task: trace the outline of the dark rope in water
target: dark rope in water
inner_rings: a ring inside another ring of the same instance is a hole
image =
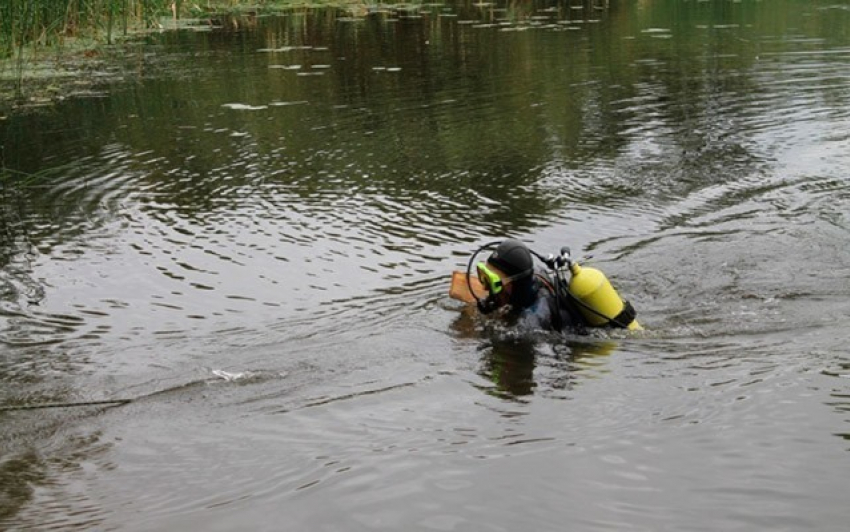
[[[0,412],[6,411],[29,410],[55,408],[80,407],[106,405],[121,405],[129,403],[133,401],[132,399],[118,399],[116,400],[106,400],[81,402],[59,403],[34,404],[26,405],[0,407]]]

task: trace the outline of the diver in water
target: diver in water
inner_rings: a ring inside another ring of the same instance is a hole
[[[525,328],[561,330],[567,328],[576,328],[583,329],[586,324],[573,306],[559,304],[553,281],[545,271],[535,268],[531,251],[521,242],[514,239],[506,239],[500,243],[484,263],[476,264],[478,279],[488,292],[487,298],[477,301],[478,310],[485,314],[500,310],[516,320],[518,327]]]
[[[518,327],[583,333],[590,327],[616,327],[636,330],[641,328],[635,318],[635,312],[631,305],[621,299],[605,276],[599,270],[580,266],[569,257],[569,248],[562,248],[559,257],[539,255],[515,238],[483,245],[472,255],[465,275],[461,272],[455,273],[450,294],[454,298],[470,303],[474,302],[483,314],[498,312],[515,321]],[[494,249],[486,261],[475,263],[477,276],[473,277],[471,270],[476,257],[486,249]],[[534,257],[538,258],[548,269],[535,268]],[[567,272],[571,276],[567,282]]]

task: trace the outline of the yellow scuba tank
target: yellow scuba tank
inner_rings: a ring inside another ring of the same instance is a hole
[[[604,274],[595,268],[579,266],[575,261],[569,265],[572,274],[568,289],[573,298],[577,301],[580,311],[591,326],[602,326],[611,324],[632,330],[639,330],[643,329],[635,318],[635,312],[629,303],[623,301],[617,292]]]

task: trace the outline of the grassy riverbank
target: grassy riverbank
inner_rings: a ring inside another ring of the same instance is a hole
[[[283,9],[299,6],[340,4],[338,5],[365,4],[365,0],[4,0],[0,5],[0,60],[20,56],[26,47],[49,47],[59,45],[70,39],[87,38],[108,43],[130,33],[161,26],[162,16],[177,19],[213,13]]]
[[[181,22],[228,13],[251,13],[283,10],[301,6],[344,5],[364,5],[364,0],[3,0],[0,4],[0,114],[13,103],[28,100],[38,103],[51,100],[61,84],[58,80],[67,79],[92,70],[104,55],[103,46],[150,31],[181,27]]]

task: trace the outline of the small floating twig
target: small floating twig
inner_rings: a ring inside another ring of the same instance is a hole
[[[54,408],[81,407],[87,406],[110,405],[120,405],[132,402],[132,399],[119,399],[115,400],[107,400],[82,402],[60,403],[32,404],[28,405],[8,406],[0,407],[0,412],[4,411],[27,410]]]

